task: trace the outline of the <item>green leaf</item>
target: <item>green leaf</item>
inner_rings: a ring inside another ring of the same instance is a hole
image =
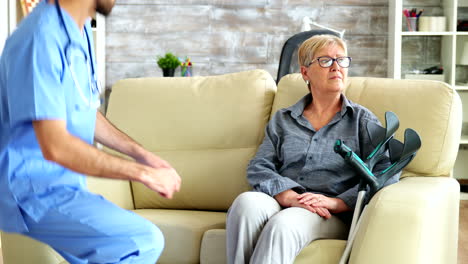
[[[171,53],[166,53],[164,57],[158,56],[157,61],[157,63],[160,68],[167,69],[176,69],[180,64],[180,62],[177,56],[176,56]]]

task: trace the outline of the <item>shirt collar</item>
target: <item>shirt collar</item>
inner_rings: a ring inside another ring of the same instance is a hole
[[[354,109],[350,102],[344,94],[341,94],[341,98],[343,103],[342,102],[341,116],[343,117],[348,111],[349,109],[349,113],[351,116],[354,112]]]
[[[312,94],[308,93],[295,104],[285,109],[289,111],[290,111],[292,116],[295,118],[299,117],[303,112],[305,108],[312,100]],[[341,116],[343,117],[347,112],[348,114],[348,110],[351,115],[353,114],[354,110],[350,102],[344,94],[341,94],[340,96],[342,100]]]

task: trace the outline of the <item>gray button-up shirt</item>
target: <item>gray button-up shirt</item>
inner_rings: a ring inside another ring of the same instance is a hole
[[[312,192],[342,199],[350,208],[354,208],[357,197],[359,177],[352,167],[345,162],[343,158],[333,151],[336,140],[340,139],[358,155],[362,158],[370,154],[374,148],[371,143],[366,127],[368,122],[380,123],[376,116],[369,110],[362,106],[350,101],[342,94],[342,108],[327,125],[316,131],[309,122],[302,114],[305,107],[312,101],[312,95],[308,94],[291,107],[279,110],[268,124],[266,128],[265,137],[257,152],[256,156],[251,160],[247,170],[247,179],[256,191],[260,191],[272,196],[292,188],[299,193],[306,192]],[[385,159],[376,165],[373,171],[381,171],[390,165],[389,159]],[[386,185],[397,182],[399,178],[399,173],[388,180]]]

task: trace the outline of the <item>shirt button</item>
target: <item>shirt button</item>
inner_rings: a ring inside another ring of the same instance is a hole
[[[302,180],[300,181],[304,180],[304,177],[299,177],[299,180]]]
[[[310,160],[313,158],[310,156],[307,158]]]
[[[317,140],[319,139],[314,139],[315,142],[319,141]]]

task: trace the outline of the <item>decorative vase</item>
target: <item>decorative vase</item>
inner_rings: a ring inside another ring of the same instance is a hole
[[[175,69],[164,68],[162,69],[163,71],[163,76],[166,77],[173,77],[175,72]]]
[[[181,76],[184,77],[191,77],[192,75],[192,66],[181,66]]]

